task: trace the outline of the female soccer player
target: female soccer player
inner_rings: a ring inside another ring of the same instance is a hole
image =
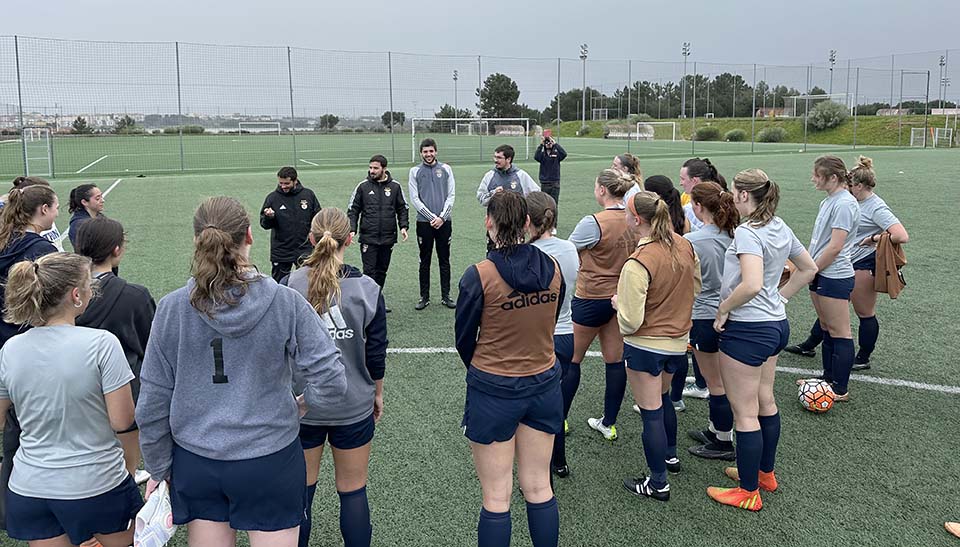
[[[624,153],[614,157],[611,168],[622,173],[633,177],[635,183],[632,187],[628,189],[624,196],[624,200],[628,200],[635,194],[643,189],[642,186],[643,176],[638,157],[629,153]]]
[[[677,416],[669,398],[672,374],[686,362],[687,341],[691,325],[691,312],[696,294],[700,292],[700,271],[697,258],[692,245],[673,230],[667,204],[654,192],[642,191],[627,202],[628,218],[639,238],[636,248],[623,267],[614,301],[619,330],[624,337],[624,356],[631,388],[643,419],[643,444],[650,476],[624,479],[623,485],[631,493],[664,501],[669,500],[670,492],[667,476],[668,467],[675,472],[679,471],[680,463],[676,453]]]
[[[76,248],[76,235],[80,225],[87,220],[98,217],[103,212],[104,206],[104,197],[102,192],[95,184],[82,184],[73,189],[70,193],[68,209],[72,216],[69,223],[68,232],[68,236],[72,245]]]
[[[202,202],[193,217],[194,245],[192,276],[186,285],[160,300],[142,367],[140,396],[136,411],[145,466],[152,478],[147,487],[148,495],[162,479],[170,482],[174,524],[186,524],[190,546],[234,546],[237,530],[248,530],[251,546],[297,546],[298,530],[305,508],[305,463],[299,439],[299,416],[309,408],[318,408],[342,397],[347,387],[338,351],[316,313],[302,296],[256,271],[248,258],[252,239],[249,216],[237,199],[215,196]],[[303,397],[292,396],[293,370],[297,370],[307,382]]]
[[[18,176],[12,182],[12,190],[17,189],[21,190],[33,185],[38,185],[49,186],[49,182],[43,178],[32,176]],[[39,234],[54,244],[58,251],[63,251],[61,235],[57,227],[55,221],[49,229],[40,232]],[[0,196],[0,211],[8,201],[9,193]]]
[[[870,357],[876,345],[879,333],[879,324],[876,318],[876,302],[877,294],[874,288],[876,260],[876,245],[883,233],[889,233],[892,243],[905,244],[910,240],[907,231],[882,198],[875,194],[876,179],[872,159],[860,155],[857,166],[851,172],[850,191],[860,204],[860,222],[855,239],[859,245],[853,249],[851,259],[855,274],[855,283],[851,298],[855,311],[859,318],[859,346],[852,370],[870,369]],[[813,355],[813,349],[822,342],[822,330],[817,320],[808,339],[800,344],[784,349],[798,354]]]
[[[11,324],[28,324],[34,328],[7,341],[0,352],[0,416],[14,403],[23,429],[7,493],[7,531],[11,538],[27,541],[32,547],[77,545],[95,538],[105,547],[129,546],[133,538],[132,520],[144,502],[125,464],[123,450],[115,432],[127,430],[133,425],[134,409],[129,384],[133,377],[117,338],[107,331],[76,327],[75,321],[92,299],[90,259],[71,253],[56,253],[14,264],[7,277],[5,320]]]
[[[850,175],[841,159],[834,156],[822,156],[815,161],[811,180],[817,189],[827,193],[827,197],[821,202],[808,249],[818,265],[818,273],[809,288],[811,297],[823,332],[823,379],[831,383],[835,394],[835,401],[842,402],[849,401],[848,383],[855,355],[850,322],[849,302],[855,283],[855,274],[851,257],[857,242],[856,235],[860,220],[860,208],[857,200],[849,191]],[[799,385],[807,380],[797,380]]]
[[[530,222],[528,229],[531,244],[555,259],[560,266],[565,284],[575,285],[579,267],[579,259],[577,249],[572,243],[552,235],[556,226],[557,212],[557,205],[551,196],[543,192],[533,192],[526,197]],[[571,316],[571,308],[572,292],[566,290],[554,332],[554,352],[561,365],[562,373],[561,389],[563,393],[564,420],[566,421],[573,395],[573,387],[570,369],[570,362],[573,356],[574,345],[573,324]],[[561,478],[567,477],[570,472],[565,453],[565,431],[561,431],[554,439],[554,449],[551,461],[551,468],[554,474]]]
[[[757,488],[772,491],[778,487],[774,472],[776,451],[780,433],[780,419],[773,392],[774,378],[778,354],[786,344],[790,334],[784,303],[814,277],[817,269],[815,263],[788,226],[775,214],[779,199],[779,187],[760,169],[749,169],[737,174],[733,182],[734,201],[744,221],[735,231],[733,242],[725,253],[722,284],[714,328],[719,332],[720,370],[723,384],[733,411],[737,434],[736,453],[737,467],[728,467],[725,471],[728,476],[741,482],[738,488],[708,487],[707,494],[717,502],[758,512],[763,505]],[[778,292],[778,285],[788,257],[798,268]]]
[[[693,231],[700,229],[702,225],[693,212],[691,205],[691,191],[697,184],[710,181],[715,182],[721,186],[723,190],[727,192],[727,185],[725,180],[708,158],[692,158],[684,162],[680,170],[680,183],[684,192],[681,196],[681,203],[687,220]]]
[[[716,182],[702,182],[691,188],[691,208],[702,228],[684,236],[693,246],[699,259],[702,288],[694,303],[690,339],[695,358],[709,391],[709,424],[707,429],[690,431],[689,435],[702,444],[689,447],[689,452],[697,456],[712,459],[734,460],[735,455],[733,445],[733,416],[720,374],[719,355],[719,334],[712,328],[716,316],[723,273],[724,253],[733,241],[733,234],[740,221],[740,216],[733,199],[733,195],[725,191]]]
[[[615,293],[622,266],[636,244],[636,235],[626,221],[623,206],[624,193],[638,183],[632,176],[613,169],[604,169],[597,178],[593,189],[596,202],[603,208],[600,212],[586,216],[577,224],[569,239],[579,251],[581,264],[571,305],[574,337],[574,352],[569,368],[569,383],[565,381],[565,391],[571,401],[577,390],[580,379],[580,365],[590,345],[599,334],[601,350],[605,363],[605,381],[604,412],[600,418],[588,418],[588,425],[611,441],[617,438],[616,422],[625,391],[627,379],[623,361],[623,339],[616,324],[616,312],[609,301]]]
[[[124,228],[118,221],[101,216],[81,224],[76,235],[76,251],[92,260],[94,278],[98,287],[99,296],[90,303],[83,314],[77,318],[77,325],[106,330],[113,334],[119,339],[129,366],[134,375],[131,385],[134,403],[138,400],[140,388],[139,378],[156,306],[152,297],[145,287],[129,283],[113,273],[123,258],[126,248]],[[140,462],[139,435],[134,424],[131,430],[117,433],[122,442],[128,470],[136,477],[136,469]]]
[[[324,444],[329,440],[334,460],[336,488],[340,501],[340,529],[346,547],[370,546],[372,531],[366,487],[369,461],[375,425],[383,415],[383,382],[387,344],[387,326],[384,300],[377,283],[354,267],[344,264],[344,251],[352,243],[349,218],[338,208],[325,208],[313,217],[308,238],[315,247],[301,268],[290,274],[288,285],[303,295],[316,311],[340,350],[347,377],[347,395],[344,400],[310,411],[301,418],[300,439],[307,467],[307,510],[300,529],[299,547],[308,547],[312,522],[311,515]],[[304,382],[296,375],[295,392],[301,393]]]
[[[554,438],[563,428],[563,398],[561,392],[561,369],[554,352],[553,333],[565,294],[563,277],[556,261],[532,245],[523,243],[528,211],[525,199],[515,192],[500,192],[493,195],[488,205],[485,226],[495,247],[486,260],[468,268],[460,281],[455,325],[457,350],[467,369],[467,389],[463,423],[465,436],[470,440],[476,470],[481,484],[483,501],[478,528],[478,546],[483,547],[508,546],[511,534],[510,503],[513,481],[513,465],[516,458],[519,481],[526,503],[530,536],[535,547],[557,546],[559,533],[559,513],[550,482],[550,458]]]

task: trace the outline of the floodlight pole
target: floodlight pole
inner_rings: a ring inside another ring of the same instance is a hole
[[[682,46],[683,66],[683,76],[681,84],[681,109],[680,118],[686,118],[685,105],[686,77],[687,63],[687,58],[690,54],[690,42],[683,42]]]
[[[453,72],[453,79],[455,92],[454,97],[454,116],[455,118],[459,117],[458,104],[458,94],[457,89],[458,75],[458,71],[455,69]],[[455,134],[458,135],[458,125],[455,121]]]
[[[585,111],[586,109],[586,62],[588,54],[588,45],[585,43],[580,45],[580,58],[582,62],[582,103],[581,107],[582,113],[582,120],[581,131],[586,127]]]
[[[829,55],[830,69],[829,92],[832,96],[833,90],[832,92],[834,67],[836,63],[837,50],[831,48]]]
[[[945,56],[941,55],[939,58],[939,63],[940,75],[938,89],[939,101],[939,105],[941,110],[943,109],[944,89],[944,69],[946,62]]]

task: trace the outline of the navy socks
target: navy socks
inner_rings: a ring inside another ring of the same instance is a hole
[[[306,507],[299,531],[299,536],[298,547],[308,547],[310,535],[312,528],[312,507],[317,486],[318,485],[314,484],[306,486],[307,500]]]
[[[728,399],[726,395],[710,395],[709,400],[709,419],[719,438],[723,433],[725,438],[719,440],[727,442],[732,441],[733,418],[732,410]]]
[[[764,444],[763,433],[759,430],[745,432],[737,431],[736,438],[736,459],[741,488],[748,491],[756,491],[759,486],[759,473]]]
[[[774,471],[776,452],[781,430],[781,422],[779,413],[769,416],[759,416],[759,420],[762,436],[762,451],[759,468],[762,471],[768,473]]]
[[[834,379],[834,354],[835,350],[834,345],[834,340],[827,332],[822,332],[822,341],[823,345],[821,353],[823,368],[823,377],[825,381],[833,383]]]
[[[666,436],[666,459],[677,457],[677,417],[675,409],[668,394],[662,394],[662,408],[664,429]]]
[[[340,499],[340,528],[345,547],[369,547],[371,543],[372,531],[368,501],[365,486],[357,490],[349,492],[337,492]]]
[[[498,513],[488,511],[482,507],[478,525],[478,547],[506,547],[510,545],[511,534],[512,530],[510,511]]]
[[[823,340],[825,336],[818,318],[811,328],[808,338],[799,345],[806,349],[815,349]]]
[[[554,497],[543,503],[526,502],[527,517],[530,536],[534,547],[557,547],[559,540],[559,512],[556,498]]]
[[[854,360],[854,355],[855,351],[854,347],[853,340],[848,338],[833,338],[833,375],[834,391],[838,394],[845,394],[847,391],[849,379]]]
[[[860,318],[860,323],[858,336],[859,350],[857,354],[858,360],[865,362],[869,361],[870,356],[874,350],[879,336],[879,324],[875,316]]]
[[[622,404],[626,388],[627,380],[627,375],[623,360],[612,363],[606,363],[605,372],[605,388],[603,425],[607,427],[616,424],[619,411]]]
[[[640,409],[643,422],[642,440],[646,461],[651,473],[651,484],[657,488],[663,488],[667,483],[667,471],[665,462],[667,451],[667,436],[664,426],[664,411],[662,407],[655,410]]]

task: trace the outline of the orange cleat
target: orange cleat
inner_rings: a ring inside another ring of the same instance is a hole
[[[762,501],[758,490],[752,491],[746,491],[739,487],[734,488],[707,487],[707,493],[709,497],[720,503],[747,510],[756,512],[762,510]]]
[[[759,471],[759,485],[760,489],[770,492],[776,491],[778,487],[778,483],[775,476],[774,472],[767,472]],[[726,476],[735,481],[739,482],[739,472],[737,467],[733,466],[730,466],[723,469]]]

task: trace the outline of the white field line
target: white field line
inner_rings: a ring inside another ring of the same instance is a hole
[[[905,387],[920,390],[960,395],[960,386],[953,386],[934,384],[930,384],[901,379],[876,377],[859,374],[852,374],[849,380],[854,381],[897,387]],[[415,347],[411,348],[389,348],[387,353],[404,354],[453,354],[457,353],[455,348],[449,347]],[[777,368],[778,372],[813,377],[818,375],[823,371],[782,366]],[[587,357],[601,357],[601,352],[587,351]]]
[[[69,231],[69,224],[67,228],[64,232],[62,232],[55,242],[58,247],[62,247],[62,241],[68,237]],[[106,191],[103,192],[103,196],[105,197],[124,179],[118,178],[108,187]]]
[[[19,144],[22,142],[18,139],[19,140],[8,140],[0,141],[0,145],[9,144],[15,144],[13,143]]]
[[[314,166],[318,166],[320,165],[311,161],[307,160],[301,158],[299,161],[301,161],[310,165]]]
[[[84,171],[108,157],[108,155],[105,155],[90,163],[76,172],[76,174],[79,174],[84,172]]]

